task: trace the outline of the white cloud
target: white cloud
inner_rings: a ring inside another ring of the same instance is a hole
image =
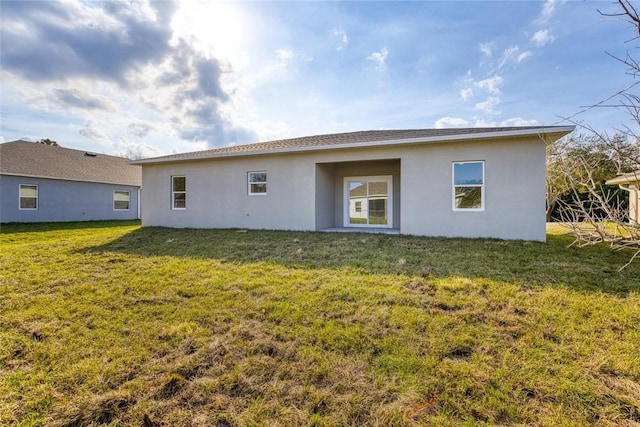
[[[500,104],[500,99],[496,96],[490,96],[484,101],[475,104],[475,108],[480,111],[486,114],[498,114],[501,112],[496,110],[495,111],[495,107]]]
[[[369,56],[367,58],[368,60],[372,60],[373,61],[377,64],[378,68],[384,68],[386,64],[386,60],[388,56],[389,52],[387,48],[383,48],[378,52],[374,52]]]
[[[516,61],[518,64],[533,56],[533,53],[530,51],[524,51],[517,56]]]
[[[557,0],[544,0],[543,8],[537,20],[538,23],[542,24],[548,22],[554,13],[557,5]]]
[[[465,88],[460,91],[460,95],[463,100],[466,101],[470,100],[473,96],[473,89],[471,88]]]
[[[334,28],[331,32],[331,36],[338,38],[339,42],[339,44],[336,48],[337,51],[341,51],[345,49],[348,44],[348,38],[346,32],[341,28]]]
[[[289,49],[279,49],[275,51],[275,52],[278,59],[283,62],[287,62],[293,58],[293,52]]]
[[[479,45],[479,48],[480,50],[484,55],[489,57],[492,56],[493,50],[493,43],[483,43]]]
[[[519,64],[520,63],[532,56],[532,52],[526,51],[521,52],[520,47],[516,45],[517,46],[512,46],[504,50],[501,58],[498,65],[498,68],[502,68],[511,63]]]
[[[448,128],[461,128],[465,127],[470,128],[493,127],[500,126],[506,127],[513,126],[533,126],[540,125],[536,119],[529,120],[519,117],[511,118],[498,122],[478,117],[474,117],[470,119],[466,119],[459,117],[446,116],[439,119],[434,123],[433,127],[437,129]]]
[[[514,117],[516,118],[511,118],[503,121],[501,126],[533,126],[540,125],[538,121],[534,119],[526,119],[519,117]]]
[[[549,30],[539,30],[532,36],[531,41],[532,41],[538,46],[543,46],[547,44],[552,43],[555,39],[555,37],[551,34]]]
[[[502,77],[498,75],[476,82],[475,84],[478,88],[483,89],[487,91],[492,95],[496,95],[500,93],[500,86],[502,85],[503,81]]]
[[[467,120],[462,118],[445,116],[439,119],[435,122],[433,126],[437,129],[448,128],[456,128],[469,127],[471,123]]]
[[[492,121],[488,121],[482,118],[475,118],[475,120],[472,127],[480,128],[481,127],[495,127],[497,126],[496,122]]]
[[[93,120],[88,120],[90,121],[85,122],[84,126],[80,129],[78,131],[81,135],[86,137],[95,142],[105,147],[110,147],[113,141],[112,135],[106,130],[107,126],[104,122],[97,122]]]
[[[147,143],[131,141],[125,136],[121,136],[112,151],[118,153],[118,155],[132,159],[138,159],[158,156],[163,154],[162,152],[153,146]]]

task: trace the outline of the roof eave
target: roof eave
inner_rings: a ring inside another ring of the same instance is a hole
[[[606,185],[618,185],[629,184],[640,183],[640,171],[629,174],[621,175],[606,181]]]
[[[0,172],[0,175],[21,177],[39,179],[45,179],[65,181],[78,182],[82,182],[98,184],[115,185],[127,186],[136,187],[141,187],[141,183],[139,184],[116,182],[104,181],[92,180],[78,179],[49,176],[38,175],[19,173],[4,172]]]
[[[332,144],[301,147],[291,147],[275,149],[256,150],[244,152],[214,153],[180,157],[142,159],[130,161],[129,164],[136,165],[170,163],[199,160],[204,160],[221,158],[254,156],[270,154],[276,154],[356,148],[386,146],[419,144],[424,143],[441,143],[463,141],[478,139],[489,139],[513,137],[539,136],[547,143],[560,138],[572,132],[576,126],[542,127],[537,128],[490,132],[483,132],[463,134],[414,138],[373,141],[366,141],[355,143]]]

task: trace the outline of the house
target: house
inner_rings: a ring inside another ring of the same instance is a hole
[[[141,186],[141,167],[128,164],[129,159],[19,140],[0,144],[0,223],[21,222],[58,222],[100,220],[127,220],[139,218],[139,194]]]
[[[606,185],[617,185],[622,189],[629,192],[629,221],[640,226],[640,170],[630,173],[624,174],[610,180],[606,181]]]
[[[298,230],[358,230],[376,232],[382,231],[425,236],[477,237],[545,241],[545,145],[573,131],[573,127],[547,126],[526,127],[396,130],[367,131],[305,137],[221,148],[132,161],[142,167],[143,185],[142,226]]]

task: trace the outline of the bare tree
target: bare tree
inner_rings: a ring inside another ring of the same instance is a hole
[[[633,173],[640,175],[640,137],[634,128],[640,127],[640,96],[631,92],[640,82],[635,81],[630,85],[602,101],[583,110],[579,114],[591,108],[617,108],[628,112],[631,125],[623,125],[613,137],[582,124],[574,122],[581,129],[589,134],[588,144],[576,148],[575,140],[567,139],[548,147],[547,207],[549,219],[553,210],[575,237],[573,244],[579,246],[606,244],[615,250],[631,250],[630,260],[620,270],[640,258],[640,224],[630,219],[627,204],[629,194],[618,187],[606,185],[606,180],[620,174]],[[604,16],[623,17],[632,25],[635,34],[631,42],[640,40],[640,4],[629,0],[616,0],[620,10],[612,13],[598,11]],[[627,74],[635,79],[640,77],[640,63],[628,53],[624,58],[609,55],[627,66]]]
[[[573,244],[581,247],[605,243],[615,250],[628,249],[632,251],[629,262],[620,268],[621,270],[640,257],[640,225],[629,218],[628,201],[629,193],[618,187],[605,185],[607,180],[621,174],[640,173],[640,139],[628,129],[613,136],[609,136],[590,127],[579,125],[584,130],[589,132],[589,136],[576,136],[562,140],[548,148],[547,171],[547,201],[548,218],[554,213],[558,220],[568,227],[575,238]]]

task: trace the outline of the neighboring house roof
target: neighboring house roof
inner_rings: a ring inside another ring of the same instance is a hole
[[[612,179],[606,181],[606,185],[613,185],[636,184],[640,184],[640,170],[637,171],[621,175]]]
[[[176,154],[132,161],[131,164],[146,164],[183,161],[236,156],[247,156],[251,155],[320,150],[407,144],[433,143],[472,140],[483,140],[500,138],[538,136],[554,140],[573,131],[574,126],[531,126],[527,127],[462,128],[446,129],[377,130],[311,136],[226,147],[194,152]]]
[[[362,184],[354,188],[349,190],[350,198],[362,198],[367,196],[372,197],[376,197],[387,196],[391,190],[387,187],[387,182],[369,182],[368,185]]]
[[[141,186],[141,167],[129,164],[129,159],[125,158],[94,153],[20,140],[0,144],[0,175],[7,175],[89,182],[136,186]]]

